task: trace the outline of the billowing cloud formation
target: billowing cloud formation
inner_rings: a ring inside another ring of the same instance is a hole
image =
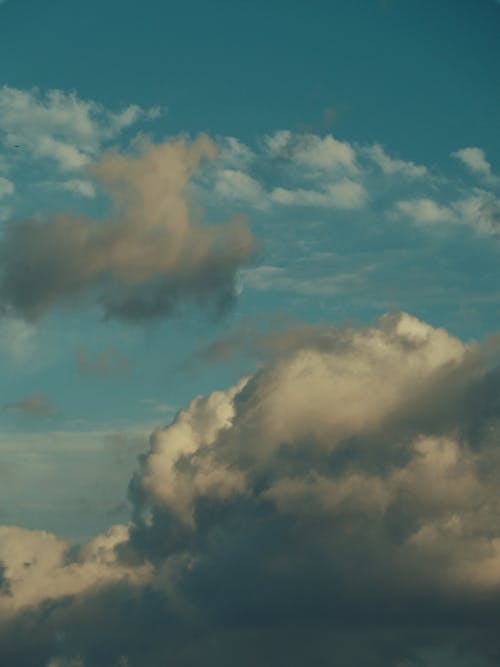
[[[241,222],[204,226],[190,212],[186,190],[189,180],[201,161],[215,157],[215,144],[203,135],[193,142],[180,139],[157,145],[143,143],[135,157],[110,151],[89,168],[89,173],[109,192],[114,205],[111,217],[101,220],[66,214],[47,220],[32,219],[9,222],[0,244],[0,305],[6,311],[33,321],[53,306],[64,305],[70,306],[84,299],[100,305],[107,316],[132,321],[168,315],[183,302],[213,303],[219,311],[234,297],[234,273],[249,257],[256,244]]]
[[[359,330],[313,327],[295,328],[279,348],[275,340],[273,358],[228,390],[197,398],[165,429],[155,432],[130,490],[135,509],[130,529],[118,528],[73,553],[53,537],[6,528],[2,559],[4,636],[10,638],[0,656],[14,667],[80,659],[88,667],[124,664],[151,667],[169,662],[181,665],[274,664],[277,659],[296,666],[306,663],[377,667],[491,666],[498,664],[500,648],[493,622],[500,610],[499,456],[498,452],[500,383],[497,341],[469,345],[406,314],[384,316],[375,326]],[[33,543],[49,554],[31,571]],[[20,639],[32,628],[37,628],[28,647]]]
[[[43,531],[32,531],[6,526],[0,527],[0,560],[3,565],[4,595],[0,597],[0,619],[27,606],[34,606],[48,599],[62,598],[90,590],[95,586],[102,586],[114,581],[126,578],[137,581],[147,572],[142,568],[128,568],[121,565],[116,558],[115,547],[128,539],[128,530],[126,526],[116,525],[106,534],[97,537],[69,556],[70,544],[50,533]]]

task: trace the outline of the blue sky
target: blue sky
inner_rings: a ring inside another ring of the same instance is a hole
[[[477,349],[494,365],[499,316],[500,202],[500,5],[492,0],[389,0],[289,2],[114,0],[77,2],[73,0],[3,0],[0,7],[0,521],[7,526],[49,531],[62,539],[86,540],[116,525],[138,520],[134,481],[140,478],[146,494],[166,502],[144,460],[154,460],[154,432],[167,426],[192,399],[224,390],[251,374],[250,395],[266,364],[278,364],[299,340],[323,349],[326,331],[373,331],[385,313],[406,312],[432,328],[430,358],[441,357],[441,334]],[[44,661],[42,667],[70,667],[76,663]],[[411,665],[436,664],[422,657]]]

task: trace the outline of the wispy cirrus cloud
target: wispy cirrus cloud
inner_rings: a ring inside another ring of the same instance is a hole
[[[368,198],[368,193],[365,188],[361,184],[350,179],[343,179],[318,190],[313,190],[301,188],[294,189],[276,188],[269,194],[270,199],[275,203],[290,206],[315,207],[330,209],[341,209],[350,210],[362,208],[366,205]]]

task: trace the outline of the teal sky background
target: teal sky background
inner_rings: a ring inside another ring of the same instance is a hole
[[[0,519],[5,523],[45,529],[81,539],[127,518],[126,486],[151,430],[161,426],[194,397],[224,387],[255,368],[258,356],[247,340],[297,321],[334,324],[371,322],[387,311],[404,310],[465,340],[483,338],[498,331],[500,235],[500,4],[491,0],[390,0],[287,2],[117,0],[76,2],[69,0],[5,0],[0,7],[0,101],[0,222],[60,211],[104,216],[110,205],[104,193],[75,192],[88,177],[79,169],[36,151],[38,125],[28,119],[20,125],[10,116],[7,89],[29,96],[30,109],[53,108],[47,95],[52,89],[98,105],[93,160],[112,145],[126,151],[137,132],[147,133],[157,142],[181,134],[208,133],[219,145],[219,158],[201,168],[191,183],[191,195],[209,223],[243,215],[260,246],[257,255],[238,274],[238,293],[232,308],[218,320],[205,310],[188,307],[173,317],[137,323],[107,321],[96,307],[54,308],[34,323],[4,315],[0,323],[0,479]],[[337,165],[300,157],[307,149],[326,147],[330,135],[354,156]],[[130,104],[143,109],[132,122],[107,133],[101,128]],[[348,182],[359,189],[331,193],[328,185]],[[63,141],[84,150],[68,124]],[[476,150],[469,162],[451,154],[469,148]],[[280,131],[289,132],[280,149],[272,146]],[[217,340],[225,354],[209,354]],[[61,130],[54,119],[54,137]]]

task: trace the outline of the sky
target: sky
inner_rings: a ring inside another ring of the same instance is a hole
[[[335,664],[341,667],[491,667],[499,664],[500,570],[500,345],[500,4],[494,0],[354,0],[270,1],[0,0],[0,663],[13,667],[129,667]]]

